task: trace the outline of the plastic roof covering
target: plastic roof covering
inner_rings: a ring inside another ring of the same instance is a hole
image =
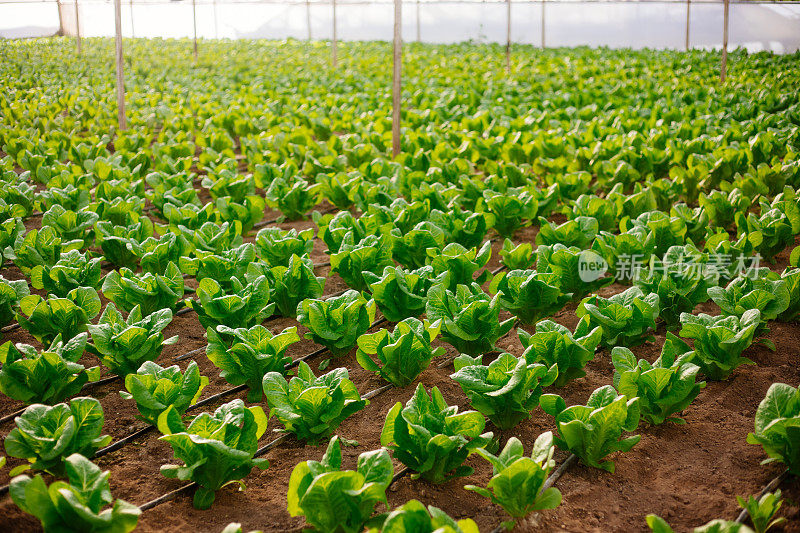
[[[546,0],[545,10],[546,46],[576,46],[580,45],[639,48],[684,48],[687,3],[682,0],[609,1],[605,0]],[[198,36],[209,38],[308,38],[308,19],[310,14],[312,38],[327,39],[332,36],[332,11],[330,0],[197,0]],[[421,41],[443,43],[465,41],[506,42],[506,5],[502,0],[405,0],[403,11],[403,32],[405,41],[417,39],[417,11]],[[800,50],[800,2],[757,2],[740,0],[730,2],[730,47],[744,46],[752,51],[769,50],[785,53]],[[192,34],[192,9],[190,0],[122,0],[123,35],[139,37],[186,37]],[[392,39],[392,0],[337,0],[337,33],[340,40]],[[51,35],[59,29],[58,9],[54,0],[0,0],[0,37],[22,37]],[[712,48],[722,46],[722,3],[718,0],[691,0],[690,44],[695,47]],[[540,45],[542,0],[512,0],[512,41]],[[81,32],[83,36],[113,36],[113,3],[109,0],[80,0]],[[73,0],[65,0],[62,6],[65,33],[75,34]]]

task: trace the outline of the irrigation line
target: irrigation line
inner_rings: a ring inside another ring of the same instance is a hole
[[[766,493],[774,491],[786,478],[789,472],[787,468],[780,474],[769,483],[765,486],[756,498],[759,501]],[[743,509],[735,521],[735,522],[744,524],[749,515],[747,509]]]

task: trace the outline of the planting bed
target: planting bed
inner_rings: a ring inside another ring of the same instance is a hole
[[[228,174],[257,177],[250,195],[268,200],[255,214],[218,218],[258,226],[243,233],[243,243],[253,243],[260,227],[317,231],[329,220],[309,213],[365,215],[366,205],[404,196],[434,206],[442,199],[488,217],[490,227],[479,242],[491,241],[491,257],[476,271],[504,272],[504,240],[490,218],[505,212],[521,224],[509,241],[536,246],[542,214],[554,227],[572,218],[577,196],[594,194],[618,203],[613,234],[624,233],[638,216],[636,198],[652,195],[652,213],[683,202],[712,211],[700,198],[715,191],[738,188],[746,199],[733,209],[742,215],[717,231],[736,235],[757,232],[745,216],[758,220],[767,211],[758,203],[783,193],[797,212],[797,230],[775,236],[765,221],[759,226],[764,242],[774,236],[774,263],[761,262],[778,275],[797,265],[790,254],[800,240],[800,208],[791,193],[800,185],[800,82],[797,56],[732,54],[729,84],[720,87],[715,78],[716,53],[516,49],[510,80],[504,75],[501,50],[490,45],[409,46],[405,57],[403,154],[390,166],[389,46],[380,42],[343,45],[341,71],[329,70],[324,44],[256,42],[204,43],[196,66],[187,42],[138,40],[127,44],[129,132],[115,129],[110,40],[88,40],[79,59],[65,39],[0,43],[0,88],[0,157],[6,186],[18,174],[35,188],[31,209],[21,217],[26,232],[43,226],[41,194],[62,171],[70,176],[91,175],[96,183],[85,187],[95,199],[97,183],[119,179],[123,189],[164,165],[153,144],[191,149],[185,175],[197,190],[199,205],[220,203],[213,185]],[[743,353],[756,364],[738,366],[725,380],[711,381],[679,415],[686,424],[639,422],[640,441],[629,451],[609,456],[617,465],[613,473],[577,462],[556,481],[563,498],[558,507],[532,513],[514,525],[516,531],[648,531],[645,516],[656,513],[681,532],[718,518],[734,520],[740,512],[735,496],[755,495],[787,467],[782,463],[760,464],[766,456],[761,446],[747,443],[759,405],[773,383],[800,384],[800,325],[792,318],[769,321],[769,331],[756,336],[774,342],[774,350],[754,341]],[[235,484],[222,487],[209,511],[194,509],[191,490],[141,513],[136,531],[221,531],[229,522],[240,522],[244,530],[301,531],[306,521],[286,511],[290,477],[298,462],[322,459],[328,437],[315,447],[291,436],[265,454],[270,466],[244,476],[245,491]],[[409,401],[418,385],[439,388],[447,402],[465,412],[474,408],[452,376],[458,350],[439,336],[432,344],[445,350],[409,385],[384,389],[333,431],[344,440],[342,469],[355,469],[358,454],[381,448],[381,429],[392,405]],[[405,474],[385,490],[391,510],[413,499],[438,507],[455,519],[473,518],[480,531],[492,531],[509,517],[501,508],[463,485],[486,486],[493,474],[490,463],[474,453],[465,461],[475,472],[437,484]],[[161,475],[160,466],[179,462],[157,428],[94,461],[110,475],[112,496],[140,506],[187,484]],[[205,354],[206,332],[195,311],[177,313],[163,331],[165,339],[177,335],[177,343],[165,346],[155,362],[167,368],[175,357],[198,350],[176,363],[184,370],[192,360],[209,380],[200,400],[232,388]],[[120,398],[122,379],[87,387],[81,394],[99,399],[105,416],[103,432],[116,441],[146,427],[133,400]],[[614,383],[611,347],[598,347],[583,376],[543,391],[562,395],[567,405],[584,405],[594,389]],[[388,383],[360,365],[354,347],[338,358],[322,352],[307,361],[316,375],[345,367],[361,396]],[[536,406],[530,418],[505,431],[487,422],[502,447],[511,436],[519,438],[528,456],[539,434],[559,431],[554,418]],[[552,208],[510,213],[511,206],[493,208],[480,183],[506,197],[519,197],[519,187],[556,197]],[[287,183],[304,177],[310,206],[304,220],[283,221],[288,193],[269,186],[286,168]],[[317,236],[309,255],[316,275],[325,278],[324,298],[351,288],[332,268],[329,244]],[[20,510],[7,493],[0,496],[0,531],[40,531],[39,519]],[[781,483],[783,531],[800,531],[800,481],[791,475]],[[285,351],[295,360],[323,347],[303,336],[310,330],[295,318],[275,315],[262,322],[274,334],[296,325],[301,339]],[[161,226],[154,235],[192,232],[155,206],[149,182],[138,210]],[[503,351],[520,358],[525,351],[516,330],[534,331],[534,326],[516,323],[482,359],[486,366]],[[653,362],[661,353],[668,329],[660,319],[650,341],[630,347],[635,356]],[[575,332],[579,324],[578,297],[543,315]],[[1,341],[47,348],[23,327],[4,331]],[[7,280],[32,280],[6,252],[0,274]],[[238,398],[269,411],[268,401],[250,402],[243,390],[189,413],[193,416]],[[630,279],[610,280],[595,292],[604,299],[631,288]],[[284,427],[274,415],[257,445],[263,446],[283,434]],[[0,417],[17,412],[27,405],[0,393]],[[719,316],[721,308],[706,297],[688,311]],[[185,276],[186,298],[198,298],[202,291],[195,275]],[[10,469],[27,461],[11,457],[0,471],[0,486],[10,483]],[[369,332],[394,328],[395,322],[381,321],[380,304]],[[389,228],[371,228],[381,238],[405,220],[395,212]],[[614,266],[589,230],[587,245]],[[88,351],[78,361],[87,368],[99,365],[98,358]],[[97,147],[92,157],[69,147],[83,143]],[[623,331],[637,338],[648,335],[632,322]],[[0,422],[0,439],[16,427],[11,419]],[[102,257],[98,242],[88,242],[81,250]],[[699,230],[698,249],[718,230]],[[480,279],[489,299],[497,290],[489,279]],[[786,306],[797,307],[800,291],[795,285]],[[395,244],[392,261],[409,269]],[[100,283],[96,287],[103,310],[109,302]],[[560,465],[570,454],[558,448],[554,457]],[[103,260],[102,275],[120,268]],[[780,214],[792,228],[794,210]],[[684,246],[687,238],[676,230],[673,236]],[[0,198],[14,204],[4,185]],[[137,156],[152,161],[144,172]],[[515,318],[503,308],[499,321]],[[433,247],[428,263],[443,251]],[[47,290],[30,288],[31,294],[47,295]],[[394,457],[395,474],[405,466]],[[80,209],[100,212],[94,203]],[[340,179],[332,185],[319,175]]]

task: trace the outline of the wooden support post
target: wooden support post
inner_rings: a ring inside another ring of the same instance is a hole
[[[79,56],[82,51],[80,24],[79,9],[78,0],[74,0],[75,15],[76,33],[76,42],[77,52]]]
[[[61,0],[56,0],[57,7],[59,20],[59,28],[58,35],[60,36],[64,36],[65,34],[64,22],[63,17]]]
[[[194,62],[196,63],[198,59],[197,27],[196,6],[196,0],[192,0],[193,29],[193,50]]]
[[[337,27],[336,4],[336,0],[332,0],[332,44],[331,48],[332,58],[332,65],[335,69],[338,65],[337,48]]]
[[[306,8],[306,19],[307,25],[308,41],[312,41],[312,28],[311,15],[310,0],[305,0]]]
[[[131,24],[131,38],[135,38],[134,23],[134,15],[133,4],[133,0],[129,0],[130,26]]]
[[[541,46],[543,50],[546,46],[545,35],[545,6],[546,0],[542,0],[541,11]]]
[[[511,0],[506,0],[507,10],[507,29],[506,56],[506,73],[510,75],[511,69],[510,59],[511,53]]]
[[[691,0],[686,0],[686,16],[685,49],[688,52],[690,48],[690,18],[691,4]]]
[[[121,10],[121,0],[114,0],[115,12],[115,33],[116,55],[117,94],[118,118],[119,129],[123,130],[127,129],[127,123],[125,111],[124,63],[122,33]]]
[[[421,11],[420,0],[416,0],[416,41],[421,43]]]
[[[721,84],[725,82],[727,73],[728,40],[729,30],[729,0],[724,0],[724,12],[723,19],[724,19],[722,55],[721,63],[720,80]]]
[[[394,28],[393,51],[393,77],[392,100],[392,150],[394,159],[400,154],[401,148],[400,128],[401,114],[401,90],[402,48],[402,0],[394,0]]]

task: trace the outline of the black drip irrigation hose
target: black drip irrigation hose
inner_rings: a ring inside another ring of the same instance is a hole
[[[759,501],[766,493],[774,491],[786,478],[789,472],[788,468],[771,481],[764,487],[756,498]],[[748,518],[749,514],[747,509],[743,509],[735,521],[735,522],[743,524]]]

